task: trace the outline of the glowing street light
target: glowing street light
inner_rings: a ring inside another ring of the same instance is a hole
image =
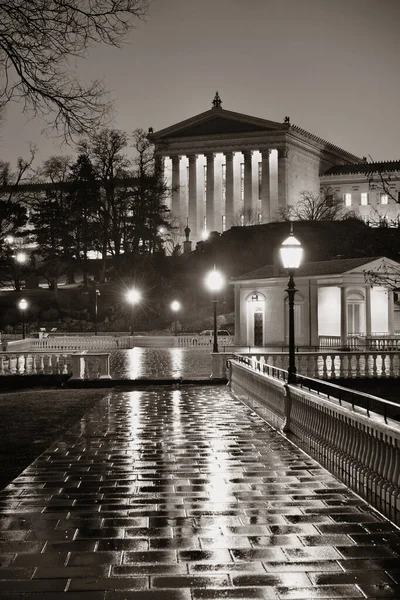
[[[177,323],[176,314],[181,308],[181,304],[179,301],[175,300],[171,303],[170,307],[171,309],[175,314],[175,323],[174,321],[175,337],[177,334]]]
[[[28,307],[28,303],[26,299],[25,300],[24,298],[19,301],[18,306],[21,312],[22,328],[22,336],[24,340],[25,338],[25,312]]]
[[[212,292],[213,311],[214,323],[213,332],[214,336],[213,343],[213,353],[219,352],[218,348],[217,331],[217,312],[218,292],[224,287],[225,283],[225,278],[214,266],[214,269],[208,273],[205,279],[205,283],[207,288]]]
[[[293,226],[291,226],[290,236],[281,244],[280,253],[283,266],[288,272],[289,276],[288,287],[286,290],[288,294],[289,308],[289,354],[288,377],[288,383],[296,383],[295,351],[295,338],[294,307],[294,298],[296,291],[294,279],[294,275],[301,263],[303,253],[303,249],[299,241],[293,236]]]
[[[134,314],[133,310],[135,305],[139,303],[142,297],[141,292],[135,288],[131,288],[126,294],[126,300],[132,305],[131,322],[130,335],[132,336],[133,335],[134,327]]]
[[[20,251],[15,254],[15,261],[20,264],[23,264],[27,262],[27,254],[24,252]]]

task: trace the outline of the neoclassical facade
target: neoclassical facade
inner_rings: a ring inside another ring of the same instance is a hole
[[[348,344],[348,335],[368,336],[392,336],[396,330],[398,319],[394,307],[393,291],[384,285],[372,286],[365,280],[364,271],[379,271],[383,266],[397,270],[400,265],[394,261],[382,257],[373,259],[369,258],[355,258],[307,263],[300,267],[295,277],[296,288],[295,301],[295,341],[298,346],[319,346],[322,338],[337,342],[344,347]],[[276,265],[267,265],[259,269],[232,279],[235,301],[235,344],[241,346],[286,346],[288,342],[288,299],[286,289],[289,276]]]
[[[242,225],[264,223],[276,220],[280,209],[297,202],[302,191],[318,192],[320,188],[320,176],[336,165],[362,164],[364,160],[290,123],[289,117],[285,117],[283,122],[270,121],[222,109],[222,102],[217,91],[211,109],[186,120],[156,132],[150,130],[149,137],[155,145],[157,159],[163,162],[166,176],[170,178],[172,188],[171,211],[176,223],[183,229],[188,223],[191,230],[191,239],[198,242],[205,232],[227,230],[233,225]]]

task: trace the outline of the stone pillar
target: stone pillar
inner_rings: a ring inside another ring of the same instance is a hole
[[[252,152],[250,151],[243,152],[244,160],[244,219],[244,223],[247,224],[249,217],[252,217],[253,206],[252,179]]]
[[[235,336],[234,341],[235,345],[242,345],[242,337],[241,332],[242,328],[241,317],[240,294],[241,291],[239,286],[234,286],[234,297],[235,319]]]
[[[288,205],[288,150],[286,146],[283,148],[279,148],[278,151],[278,210],[284,208]]]
[[[198,236],[197,217],[197,154],[192,154],[188,156],[189,162],[189,197],[188,210],[189,226],[196,240]]]
[[[172,216],[178,220],[180,226],[182,226],[182,223],[185,216],[181,214],[180,189],[180,155],[175,155],[171,157],[172,163],[172,203],[171,208]]]
[[[271,213],[270,206],[270,167],[269,162],[270,150],[262,150],[261,153],[261,210],[262,220],[267,223],[270,222]]]
[[[388,300],[388,332],[390,336],[394,336],[394,332],[395,328],[394,323],[394,295],[392,290],[388,289],[387,288]]]
[[[226,162],[225,174],[226,196],[225,211],[226,219],[226,229],[230,229],[233,225],[234,219],[234,181],[233,158],[233,152],[228,152],[225,154]]]
[[[346,291],[346,287],[342,286],[340,289],[340,327],[341,347],[346,347],[348,343],[347,336],[347,314]]]
[[[206,222],[206,228],[208,232],[216,230],[215,217],[215,210],[214,193],[215,183],[214,160],[214,153],[207,153],[206,156]]]
[[[365,289],[365,317],[366,329],[365,333],[367,337],[371,336],[371,290],[370,286],[366,286]]]

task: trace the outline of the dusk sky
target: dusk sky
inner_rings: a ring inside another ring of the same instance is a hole
[[[400,0],[201,0],[153,0],[146,23],[139,23],[121,50],[105,47],[94,49],[81,65],[80,72],[83,79],[102,78],[114,95],[116,116],[113,126],[129,132],[139,127],[161,129],[209,109],[216,90],[219,91],[225,109],[280,122],[287,114],[293,123],[359,156],[369,156],[374,160],[400,159],[400,60]],[[0,130],[0,158],[14,163],[18,155],[27,155],[26,142],[31,141],[39,147],[36,164],[53,154],[67,154],[73,151],[41,135],[42,124],[26,120],[21,114],[20,106],[13,104],[8,107],[5,121]]]

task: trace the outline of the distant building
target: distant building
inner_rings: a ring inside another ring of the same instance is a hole
[[[368,173],[372,167],[371,163],[290,123],[289,116],[279,123],[223,109],[221,99],[217,91],[210,110],[156,132],[151,130],[148,137],[155,143],[157,156],[164,164],[164,169],[172,186],[171,212],[180,225],[181,233],[188,220],[193,240],[197,241],[213,230],[224,231],[234,225],[252,225],[276,220],[280,209],[298,203],[301,191],[318,192],[322,186],[331,187],[347,206],[367,219],[370,214],[376,218],[373,208],[377,205],[378,211],[394,203],[393,199],[374,195],[369,188]],[[400,173],[400,161],[392,165]],[[396,213],[396,206],[391,212]]]
[[[348,336],[394,335],[397,320],[395,311],[394,292],[384,285],[372,286],[365,280],[364,271],[378,271],[383,262],[387,266],[400,269],[400,264],[388,258],[355,258],[305,263],[299,269],[295,277],[296,288],[295,301],[295,344],[301,346],[319,346],[322,337],[328,344],[346,346],[348,342]],[[267,265],[259,269],[232,279],[235,302],[235,344],[242,346],[288,346],[288,300],[286,290],[288,279],[287,274],[275,265]]]

